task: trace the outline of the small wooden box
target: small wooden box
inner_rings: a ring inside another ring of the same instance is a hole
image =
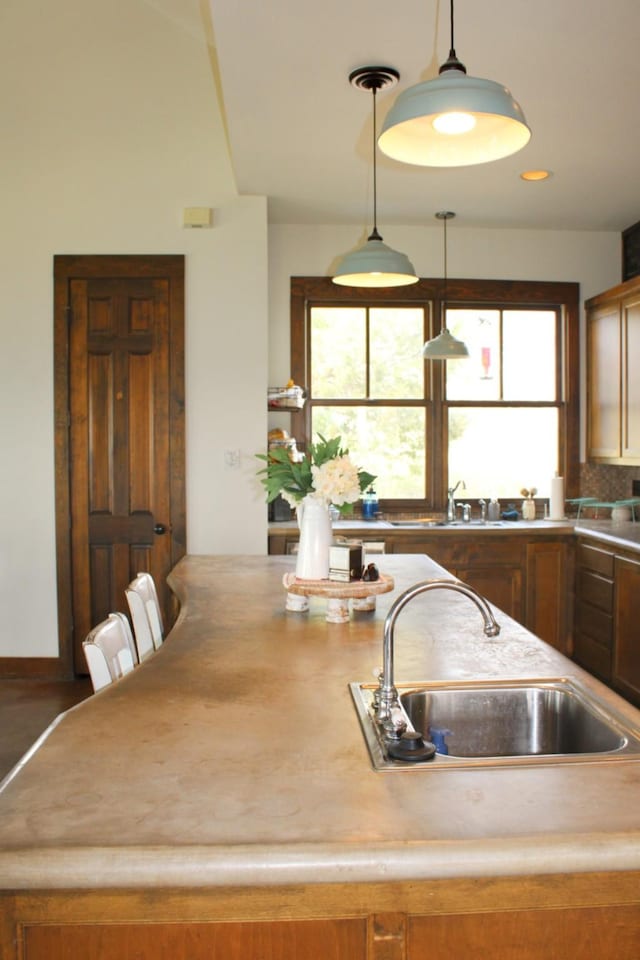
[[[363,560],[363,547],[361,541],[344,541],[339,543],[334,543],[330,546],[329,563],[329,579],[334,581],[349,582],[361,579]]]

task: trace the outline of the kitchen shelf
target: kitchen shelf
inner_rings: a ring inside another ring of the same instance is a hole
[[[303,408],[306,398],[306,391],[301,387],[295,386],[278,388],[268,388],[267,402],[268,410],[273,411],[295,412]]]

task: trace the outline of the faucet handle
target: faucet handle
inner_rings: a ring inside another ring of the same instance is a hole
[[[400,706],[395,706],[391,708],[390,715],[390,726],[392,728],[387,730],[391,737],[399,739],[408,727],[407,720],[404,712]]]

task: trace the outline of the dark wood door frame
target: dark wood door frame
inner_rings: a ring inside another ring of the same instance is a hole
[[[64,255],[54,257],[54,404],[55,428],[55,493],[59,655],[45,672],[41,657],[35,671],[62,677],[73,677],[73,609],[72,605],[70,512],[70,455],[69,430],[70,426],[69,367],[69,284],[72,279],[96,277],[102,273],[106,276],[171,277],[170,308],[170,425],[171,449],[169,462],[170,480],[172,545],[171,558],[173,564],[185,553],[186,539],[184,416],[184,257],[180,255],[140,255],[104,256]]]

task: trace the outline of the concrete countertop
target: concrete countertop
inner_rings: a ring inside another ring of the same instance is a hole
[[[395,531],[403,534],[412,533],[431,536],[454,537],[459,534],[484,536],[490,533],[508,536],[525,534],[529,537],[556,535],[579,535],[593,537],[611,545],[633,550],[640,549],[640,522],[627,521],[615,522],[610,520],[568,519],[557,521],[546,520],[524,521],[504,521],[482,524],[457,522],[453,524],[423,524],[413,521],[391,523],[387,521],[365,521],[358,519],[334,521],[333,526],[334,536],[366,537],[384,539],[385,534]],[[297,521],[273,522],[269,524],[269,534],[276,535],[298,534]]]
[[[610,545],[633,550],[640,549],[640,522],[626,521],[615,523],[609,520],[585,520],[581,519],[574,524],[575,534],[592,537]]]
[[[396,530],[404,534],[412,531],[433,535],[452,536],[456,534],[477,534],[493,533],[538,535],[561,534],[572,534],[576,523],[570,520],[554,521],[548,520],[522,521],[475,522],[465,523],[458,521],[452,524],[436,523],[422,523],[412,520],[390,522],[386,520],[366,521],[358,518],[333,521],[332,526],[335,535],[381,537]],[[297,534],[299,530],[296,520],[270,522],[268,529],[270,534]]]
[[[347,688],[350,681],[370,681],[381,662],[382,624],[388,608],[401,590],[422,579],[443,574],[441,568],[422,555],[388,555],[379,566],[395,578],[395,590],[378,598],[376,613],[353,614],[348,624],[327,624],[323,599],[313,597],[308,614],[286,613],[282,574],[293,570],[293,557],[187,556],[169,578],[182,604],[180,619],[159,651],[127,677],[62,715],[36,749],[5,782],[0,794],[0,888],[7,889],[132,887],[143,888],[470,877],[640,869],[640,761],[499,768],[374,772]],[[396,633],[396,681],[576,676],[640,728],[640,712],[501,613],[501,637],[486,639],[476,607],[451,591],[432,591],[408,605],[399,616]]]

